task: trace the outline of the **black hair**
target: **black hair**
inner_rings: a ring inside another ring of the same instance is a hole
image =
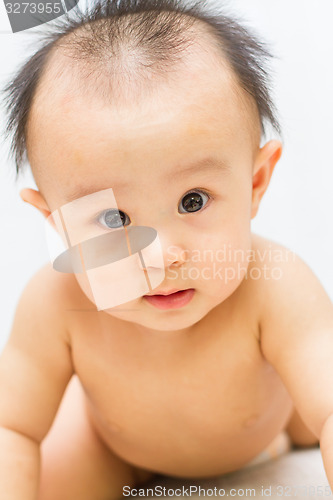
[[[27,124],[34,97],[52,50],[64,41],[66,35],[73,35],[68,46],[71,56],[85,66],[90,65],[103,67],[106,54],[116,59],[124,45],[134,50],[141,50],[144,56],[140,71],[157,71],[162,72],[180,57],[188,45],[188,38],[183,33],[200,20],[208,29],[216,46],[221,50],[221,57],[228,62],[242,89],[254,99],[259,115],[262,135],[266,133],[267,124],[272,126],[280,134],[280,127],[270,93],[268,73],[265,67],[271,55],[265,44],[258,41],[257,37],[234,18],[219,11],[204,0],[200,0],[190,4],[185,0],[94,0],[92,6],[83,11],[77,6],[54,22],[43,26],[51,30],[42,33],[42,43],[37,51],[26,63],[22,65],[12,79],[3,87],[5,108],[7,115],[5,138],[11,137],[10,157],[15,160],[17,175],[27,159],[26,142]],[[83,35],[75,38],[78,28]]]

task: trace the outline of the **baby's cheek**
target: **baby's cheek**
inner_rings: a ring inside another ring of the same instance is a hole
[[[248,261],[251,249],[251,234],[250,230],[223,234],[222,233],[220,238],[214,237],[206,238],[205,243],[202,247],[200,255],[203,257],[198,264],[203,284],[207,284],[211,291],[213,290],[221,301],[225,299],[234,292],[244,279],[247,273],[249,262]]]

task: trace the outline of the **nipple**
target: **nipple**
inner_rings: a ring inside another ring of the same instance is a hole
[[[244,421],[244,425],[243,423],[244,428],[250,428],[254,426],[257,422],[259,418],[259,415],[257,414],[255,414],[253,415]]]

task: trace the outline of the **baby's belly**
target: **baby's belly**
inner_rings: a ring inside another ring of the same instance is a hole
[[[73,343],[73,356],[76,372],[85,390],[88,414],[93,425],[101,437],[118,456],[133,465],[166,475],[186,477],[207,477],[221,474],[240,468],[266,448],[286,425],[291,415],[293,404],[278,374],[262,355],[257,338],[253,333],[255,329],[247,325],[251,323],[245,314],[238,316],[220,318],[213,323],[204,325],[187,337],[156,337],[126,330],[120,323],[108,329],[108,322],[100,335],[91,329],[79,329]],[[223,329],[216,327],[216,322],[223,325]]]
[[[140,393],[131,401],[131,394],[122,398],[123,409],[116,405],[108,412],[102,411],[87,398],[87,409],[91,422],[101,437],[116,454],[124,460],[138,467],[162,474],[183,477],[207,477],[226,473],[238,469],[265,449],[285,426],[291,415],[293,405],[289,396],[277,376],[271,373],[270,381],[266,379],[263,387],[257,387],[252,395],[245,393],[231,399],[227,395],[207,394],[197,393],[189,396],[185,391],[183,397],[175,398],[172,406],[169,395],[157,397],[155,401],[142,395],[140,402]]]

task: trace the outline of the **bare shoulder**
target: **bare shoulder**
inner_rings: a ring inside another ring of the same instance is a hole
[[[259,316],[267,304],[267,292],[269,288],[276,286],[276,282],[282,284],[281,279],[284,274],[288,274],[288,268],[292,268],[296,263],[301,261],[294,252],[276,242],[252,233],[251,237],[252,243],[251,251],[244,255],[244,261],[248,262],[248,267],[241,291],[250,307],[256,311]]]
[[[33,290],[36,295],[42,294],[56,300],[55,304],[66,301],[77,300],[83,300],[84,296],[73,274],[67,273],[62,273],[55,271],[50,263],[48,263],[39,269],[30,280],[27,286]]]
[[[324,290],[318,279],[310,268],[301,257],[291,250],[280,244],[257,235],[253,235],[252,253],[249,266],[249,276],[252,281],[257,279],[259,284],[257,292],[262,296],[265,306],[269,306],[269,310],[280,307],[280,301],[285,302],[286,294],[288,295],[288,303],[294,305],[304,299],[310,300],[315,294],[326,295]]]
[[[54,270],[49,262],[36,272],[28,282],[22,294],[20,302],[40,316],[40,322],[53,320],[59,325],[61,322],[65,327],[68,316],[67,312],[74,309],[78,309],[86,307],[89,302],[79,286],[73,274],[60,273]]]
[[[255,268],[257,273],[261,272],[261,277],[256,286],[256,294],[259,305],[259,315],[262,349],[267,358],[275,363],[277,357],[283,352],[279,347],[288,345],[292,338],[299,339],[321,328],[320,323],[331,323],[333,310],[331,301],[319,280],[309,266],[295,253],[282,245],[258,236],[253,235],[253,250],[252,261],[249,266],[249,272]]]

